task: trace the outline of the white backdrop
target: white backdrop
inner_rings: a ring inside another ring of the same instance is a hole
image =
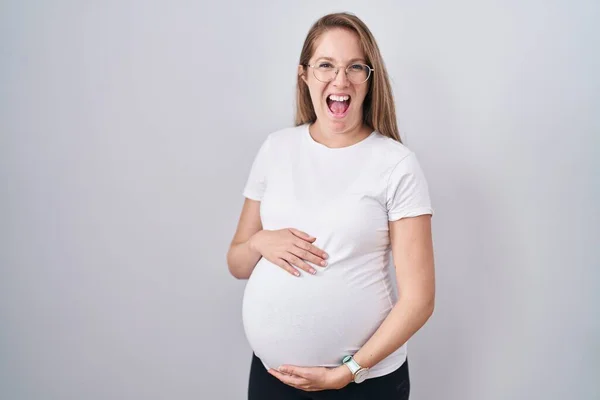
[[[427,176],[436,212],[434,226],[437,278],[437,308],[431,320],[408,344],[414,399],[494,400],[499,399],[598,399],[600,370],[599,245],[600,163],[598,159],[600,108],[599,2],[595,1],[316,1],[291,2],[91,1],[13,1],[0,2],[0,399],[244,399],[251,353],[241,325],[241,299],[245,283],[228,276],[225,256],[242,204],[242,188],[257,148],[269,132],[292,124],[296,64],[305,34],[316,19],[329,11],[352,11],[364,20],[377,38],[391,76],[403,140],[416,152]]]

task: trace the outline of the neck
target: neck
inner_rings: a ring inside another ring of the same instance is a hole
[[[354,125],[345,127],[338,129],[332,126],[327,126],[327,124],[322,124],[317,118],[317,121],[309,126],[309,131],[314,140],[330,148],[338,148],[347,147],[357,143],[369,136],[372,131],[371,129],[360,122]]]

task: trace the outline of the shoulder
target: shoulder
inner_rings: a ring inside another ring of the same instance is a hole
[[[302,134],[306,129],[306,125],[299,125],[301,126],[286,127],[272,132],[268,134],[266,140],[265,140],[271,148],[279,148],[279,149],[283,147],[288,148],[292,144],[294,144],[302,138]]]
[[[287,127],[268,133],[261,143],[258,152],[257,157],[270,159],[273,155],[281,152],[286,149],[295,148],[302,136],[301,131],[303,126],[296,127]]]
[[[387,170],[393,169],[399,164],[403,162],[409,163],[415,161],[416,161],[416,154],[405,145],[389,137],[383,135],[376,131],[372,143],[372,147],[374,158],[380,163],[380,167]]]

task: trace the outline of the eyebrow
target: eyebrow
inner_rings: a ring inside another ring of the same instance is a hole
[[[351,63],[357,61],[367,62],[366,61],[364,58],[360,57],[358,57],[358,58],[354,58],[349,60],[348,62]],[[336,60],[330,57],[320,57],[316,59],[316,61],[323,60],[325,60],[335,62]]]

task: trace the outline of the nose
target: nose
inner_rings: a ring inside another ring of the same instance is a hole
[[[349,81],[346,72],[346,70],[342,68],[338,68],[336,74],[336,75],[333,81],[334,86],[339,87],[344,87],[348,86]]]

